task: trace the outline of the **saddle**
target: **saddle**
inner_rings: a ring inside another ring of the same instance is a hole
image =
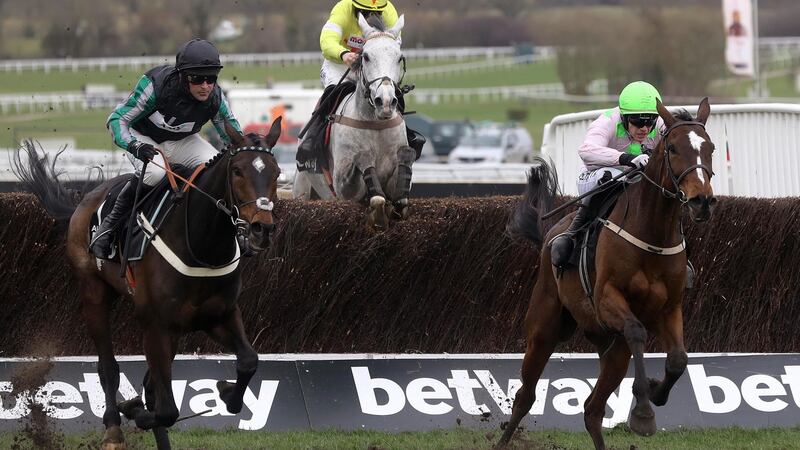
[[[299,134],[300,138],[306,137],[312,140],[310,148],[312,154],[302,154],[298,150],[297,159],[297,166],[299,171],[308,171],[312,173],[321,174],[326,171],[331,172],[332,160],[329,147],[331,126],[330,115],[334,113],[347,95],[355,91],[356,87],[354,83],[347,82],[326,87],[319,104],[305,128]]]
[[[172,190],[166,176],[161,182],[147,192],[139,201],[135,208],[146,217],[148,221],[157,229],[163,222],[174,205],[180,200]],[[105,199],[92,216],[88,231],[89,243],[93,239],[100,223],[111,211],[122,188],[128,180],[133,179],[134,184],[136,182],[134,173],[119,179],[108,192]],[[130,251],[128,251],[128,261],[134,261],[141,260],[150,243],[150,238],[139,225],[138,221],[134,221],[130,242]],[[126,214],[115,226],[116,231],[108,261],[121,262],[121,257],[127,234],[130,214]],[[185,178],[191,176],[191,169],[176,164],[171,169]]]
[[[603,225],[600,219],[607,219],[624,189],[624,182],[597,194],[603,198],[593,199],[598,205],[593,218],[585,227],[577,232],[575,236],[576,245],[574,247],[567,266],[577,267],[583,289],[589,298],[593,298],[593,285],[591,277],[595,270],[595,257],[598,238]]]

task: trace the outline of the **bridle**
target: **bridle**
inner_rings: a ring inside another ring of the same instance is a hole
[[[674,188],[674,192],[669,190],[657,182],[651,179],[642,170],[641,174],[646,180],[658,188],[665,197],[670,198],[675,198],[683,204],[687,203],[689,199],[679,186],[684,177],[694,170],[699,168],[706,172],[710,179],[714,174],[712,170],[707,166],[703,164],[695,164],[690,166],[677,176],[675,174],[671,166],[669,155],[670,153],[668,139],[671,132],[680,127],[685,126],[699,126],[705,130],[705,124],[697,121],[679,121],[674,123],[662,133],[662,141],[664,157],[664,164],[667,168],[668,175]]]
[[[229,217],[235,229],[235,236],[246,239],[254,218],[263,211],[272,211],[274,207],[274,202],[267,197],[259,197],[253,200],[241,201],[237,198],[232,187],[230,166],[232,158],[237,154],[243,152],[256,152],[268,154],[274,156],[272,149],[266,147],[253,145],[230,148],[227,152],[229,157],[226,166],[226,191],[223,198],[218,199],[206,192],[198,186],[191,184],[192,188],[211,200],[218,210]],[[189,228],[188,217],[188,205],[185,214],[186,245],[190,256],[197,262],[206,268],[213,269],[228,266],[240,258],[220,265],[215,265],[204,262],[195,255],[191,248],[188,233]],[[240,209],[254,203],[258,209],[249,222],[240,217]],[[229,209],[226,204],[232,205]]]
[[[388,76],[377,77],[371,80],[367,80],[364,68],[363,52],[359,54],[359,63],[361,75],[360,80],[364,88],[363,96],[374,109],[376,107],[370,94],[372,85],[377,82],[383,83],[385,81],[389,81],[392,85],[395,91],[401,86],[406,72],[406,57],[402,55],[399,62],[402,63],[402,73],[399,81],[397,83]],[[396,38],[393,34],[386,32],[379,32],[374,33],[365,40],[365,46],[367,41],[377,38],[386,37],[396,40]]]
[[[274,208],[274,202],[267,197],[259,197],[255,199],[246,201],[240,201],[235,194],[232,184],[230,168],[232,158],[237,154],[243,152],[254,152],[265,153],[274,156],[272,149],[260,146],[243,146],[232,149],[228,151],[229,157],[227,162],[226,173],[227,182],[226,193],[226,197],[230,199],[231,209],[226,212],[231,218],[233,224],[236,228],[236,233],[240,236],[245,236],[249,233],[250,227],[256,216],[262,212],[271,212]],[[240,209],[251,204],[255,204],[257,209],[256,213],[252,216],[249,222],[240,218]],[[220,200],[217,200],[217,207],[221,209]]]

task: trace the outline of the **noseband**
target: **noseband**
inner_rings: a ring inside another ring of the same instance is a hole
[[[676,176],[671,166],[667,141],[671,132],[680,127],[685,126],[699,126],[705,130],[705,125],[697,121],[678,121],[669,127],[662,135],[662,140],[664,147],[664,155],[665,165],[668,169],[668,175],[675,189],[675,192],[670,191],[646,176],[645,177],[648,181],[660,189],[663,195],[668,198],[675,198],[684,204],[689,201],[685,193],[680,189],[680,184],[684,177],[694,170],[699,168],[706,172],[710,179],[714,175],[713,171],[703,164],[694,164],[683,171],[680,175]]]

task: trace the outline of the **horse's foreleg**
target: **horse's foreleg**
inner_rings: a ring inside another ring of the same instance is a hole
[[[585,426],[593,441],[596,450],[602,450],[606,449],[602,434],[602,421],[605,414],[605,408],[608,397],[619,385],[626,374],[631,353],[624,339],[616,339],[610,343],[611,347],[601,345],[600,372],[598,379],[592,392],[584,404],[584,418]]]
[[[662,382],[650,378],[650,399],[657,406],[663,406],[667,401],[671,389],[684,372],[688,362],[688,358],[683,341],[683,324],[682,309],[680,304],[665,316],[664,321],[659,323],[656,332],[659,340],[667,353],[665,364],[665,376]]]
[[[116,395],[119,387],[120,373],[119,366],[114,356],[109,324],[109,305],[116,294],[111,287],[97,277],[82,278],[81,283],[82,314],[84,321],[98,353],[98,359],[97,370],[101,386],[104,392],[106,409],[102,419],[106,428],[101,447],[105,450],[120,450],[126,448],[124,436],[120,428],[121,421],[120,414],[116,401]]]
[[[171,366],[173,358],[173,338],[168,332],[161,330],[155,325],[144,330],[144,346],[148,367],[148,375],[145,388],[148,396],[148,405],[154,405],[154,410],[145,410],[139,397],[119,404],[120,408],[127,417],[133,419],[139,428],[147,430],[157,427],[168,427],[173,425],[179,417],[179,411],[175,404],[171,384]]]
[[[154,387],[154,383],[151,382],[149,371],[146,371],[143,382],[145,393],[145,402],[146,408],[150,411],[155,411],[156,406],[155,401],[156,397]],[[152,430],[156,443],[157,450],[170,450],[171,446],[168,435],[168,429],[165,427],[154,427]],[[173,360],[174,358],[174,352],[173,350]]]
[[[228,412],[236,414],[241,411],[243,404],[243,396],[250,380],[256,371],[258,363],[258,355],[249,342],[245,333],[240,310],[237,305],[235,310],[223,324],[213,327],[208,331],[209,335],[226,348],[236,354],[236,366],[237,378],[235,384],[222,380],[218,381],[217,386],[221,400],[225,402]]]
[[[395,195],[393,200],[394,211],[398,219],[404,219],[408,217],[409,213],[409,197],[411,188],[412,172],[412,167],[416,154],[413,148],[406,146],[401,146],[398,150],[398,164],[396,172],[396,180]]]
[[[644,326],[631,311],[626,300],[616,288],[606,283],[603,291],[603,296],[598,303],[598,317],[601,323],[614,330],[621,331],[627,343],[634,360],[635,376],[633,387],[633,393],[636,400],[636,404],[631,413],[629,424],[632,431],[643,436],[650,436],[656,432],[655,416],[649,399],[649,381],[646,375],[643,356],[647,333]]]
[[[523,361],[521,373],[522,377],[522,385],[515,395],[511,417],[497,446],[504,447],[511,439],[520,422],[530,410],[535,400],[535,389],[542,372],[558,342],[569,337],[575,329],[575,322],[563,309],[557,297],[556,285],[546,278],[548,274],[541,272],[535,285],[526,317],[525,326],[527,331],[526,352]]]

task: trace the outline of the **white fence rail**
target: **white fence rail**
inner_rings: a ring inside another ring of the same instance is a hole
[[[707,131],[716,146],[713,161],[714,174],[712,185],[717,195],[731,195],[753,197],[777,197],[800,196],[800,104],[745,104],[711,105],[712,112],[707,124]],[[557,116],[545,127],[542,148],[542,154],[554,161],[564,193],[577,194],[576,179],[583,165],[576,151],[583,140],[588,126],[603,110],[597,110]],[[697,106],[686,106],[687,110],[694,114]]]
[[[0,72],[44,71],[44,73],[70,71],[75,72],[86,69],[104,71],[110,69],[139,69],[164,64],[174,63],[174,56],[152,56],[107,57],[87,58],[20,59],[0,61]],[[513,56],[515,52],[513,47],[468,47],[454,48],[404,49],[404,53],[409,60],[463,59],[476,57],[491,58]],[[242,65],[300,64],[319,62],[323,61],[320,51],[305,52],[232,54],[221,55],[223,64]]]

